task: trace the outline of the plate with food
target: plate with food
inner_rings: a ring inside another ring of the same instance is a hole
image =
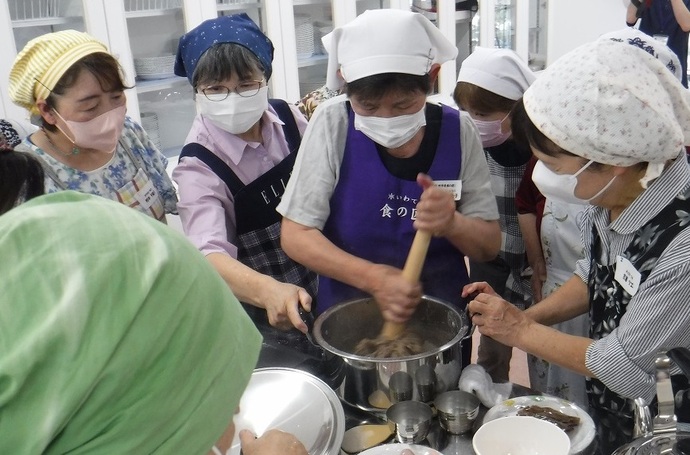
[[[441,452],[426,446],[411,444],[401,444],[395,443],[393,444],[385,444],[371,448],[360,453],[359,455],[410,455],[410,451],[414,455],[442,455]]]
[[[485,415],[483,422],[487,422],[502,417],[518,415],[524,415],[536,417],[554,423],[567,433],[571,441],[570,454],[578,454],[588,448],[593,441],[596,433],[595,425],[591,417],[579,406],[567,400],[550,396],[524,396],[508,399],[490,408]]]

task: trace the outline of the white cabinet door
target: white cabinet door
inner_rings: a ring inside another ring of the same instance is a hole
[[[473,48],[472,41],[472,20],[476,12],[469,9],[459,9],[457,0],[414,0],[412,10],[425,16],[437,25],[439,29],[458,49],[458,55],[456,60],[447,62],[442,65],[438,81],[438,93],[441,101],[453,105],[452,94],[456,86],[457,74],[460,64],[471,52]]]
[[[28,116],[26,110],[13,104],[9,98],[7,86],[10,70],[17,54],[30,40],[43,34],[62,30],[71,29],[86,31],[84,14],[86,0],[5,0],[0,3],[0,61],[0,115],[5,118],[10,118],[16,120],[24,119]]]
[[[275,95],[290,102],[295,102],[308,93],[323,86],[326,80],[327,55],[321,43],[321,38],[335,27],[343,25],[369,9],[382,9],[391,8],[410,9],[410,0],[266,0],[268,18],[281,24],[282,59],[284,59],[284,83]]]
[[[186,21],[185,13],[193,14],[195,9],[183,7],[183,0],[92,0],[100,3],[105,24],[106,36],[99,38],[107,40],[110,51],[117,57],[124,70],[128,85],[134,87],[127,91],[128,105],[128,115],[141,123],[155,144],[168,156],[177,155],[191,126],[195,113],[192,90],[186,78],[174,76],[173,69],[179,37],[186,31],[188,22],[201,21],[200,14],[196,14],[192,20]],[[95,35],[99,32],[89,31]]]

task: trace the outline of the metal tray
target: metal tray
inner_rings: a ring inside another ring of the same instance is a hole
[[[345,429],[345,417],[343,407],[334,391],[320,379],[310,373],[290,368],[261,368],[254,371],[240,402],[240,412],[234,418],[236,431],[234,440],[228,454],[240,455],[239,430],[249,429],[259,436],[269,429],[278,429],[294,434],[306,447],[310,455],[330,455],[339,453]]]

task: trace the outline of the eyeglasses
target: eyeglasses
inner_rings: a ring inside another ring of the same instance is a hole
[[[211,101],[224,101],[231,93],[235,93],[240,96],[245,98],[255,96],[260,90],[264,82],[264,78],[260,80],[249,80],[240,82],[233,90],[223,85],[211,86],[201,90],[205,97]]]

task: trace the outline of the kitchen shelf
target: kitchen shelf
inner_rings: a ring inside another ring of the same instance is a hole
[[[167,89],[175,85],[183,83],[187,83],[187,78],[183,77],[176,76],[167,77],[167,78],[148,80],[136,80],[136,89],[139,94],[161,90]]]
[[[471,21],[472,17],[472,12],[468,10],[463,10],[454,12],[455,18],[455,22],[459,23],[463,22],[467,22]],[[438,17],[438,13],[434,11],[429,11],[421,8],[417,8],[413,7],[412,10],[414,12],[420,13],[432,22],[436,22]]]
[[[318,54],[305,59],[297,59],[298,67],[299,68],[309,67],[328,63],[328,55],[324,54]]]
[[[299,6],[318,5],[325,5],[330,4],[330,0],[293,0],[293,6]]]
[[[216,7],[218,12],[229,11],[243,11],[249,9],[259,9],[262,7],[261,2],[257,1],[246,1],[248,2],[235,3],[227,4],[217,3]]]
[[[24,28],[28,27],[49,26],[65,24],[78,21],[81,19],[76,17],[49,17],[45,18],[28,19],[14,20],[12,22],[12,28]]]
[[[140,10],[132,11],[126,11],[124,16],[128,19],[133,18],[158,17],[157,16],[173,15],[177,13],[182,11],[182,7],[173,7],[175,8],[163,9]]]

